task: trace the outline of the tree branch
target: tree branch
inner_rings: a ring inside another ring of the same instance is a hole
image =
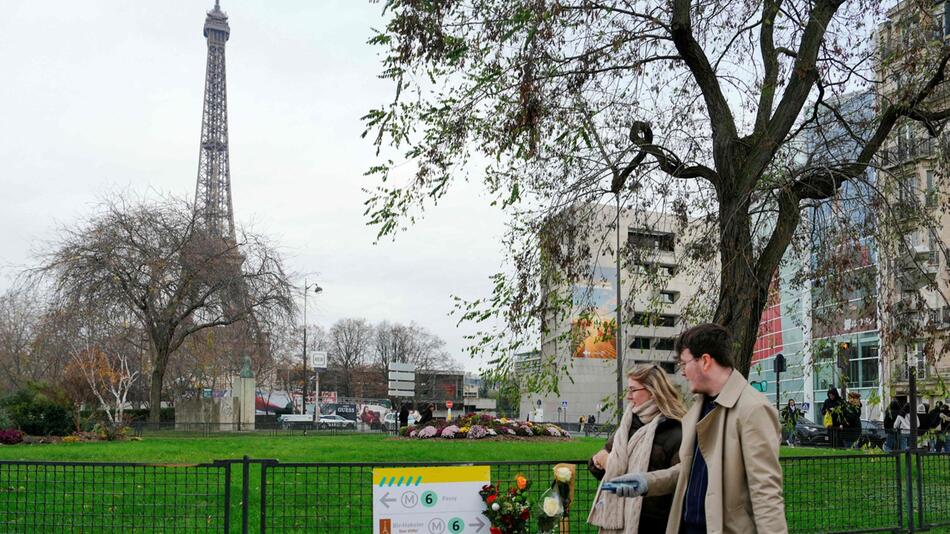
[[[691,2],[687,0],[674,0],[672,20],[670,32],[677,50],[698,84],[705,100],[715,143],[721,148],[732,145],[738,136],[735,121],[718,81],[715,72],[709,62],[705,52],[693,36],[690,15]]]
[[[653,144],[653,134],[652,129],[646,122],[638,121],[631,128],[630,139],[640,150],[631,163],[624,170],[621,175],[621,181],[625,179],[644,158],[648,154],[655,158],[661,170],[670,176],[676,178],[704,178],[717,187],[720,182],[720,176],[716,171],[706,166],[698,164],[692,165],[686,165],[671,151],[661,146]]]

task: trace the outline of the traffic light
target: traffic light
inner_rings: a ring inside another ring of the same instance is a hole
[[[774,363],[774,369],[775,373],[781,373],[786,371],[786,359],[782,353],[778,353],[775,358]]]

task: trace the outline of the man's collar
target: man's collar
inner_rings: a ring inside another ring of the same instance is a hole
[[[716,403],[726,408],[732,408],[736,403],[740,395],[748,384],[744,376],[734,369],[716,399]]]

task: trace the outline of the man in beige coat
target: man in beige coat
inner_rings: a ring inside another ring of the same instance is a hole
[[[665,470],[627,475],[613,480],[624,484],[616,493],[622,496],[674,494],[667,534],[696,533],[722,534],[736,533],[783,534],[788,532],[784,511],[781,467],[779,461],[780,425],[777,411],[762,394],[751,387],[744,376],[733,368],[731,353],[732,343],[728,332],[717,324],[702,324],[685,331],[677,341],[678,367],[697,397],[682,422],[682,439],[679,464]]]

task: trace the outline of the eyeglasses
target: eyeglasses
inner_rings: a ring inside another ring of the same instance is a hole
[[[676,372],[679,373],[683,371],[690,363],[701,360],[701,356],[700,358],[693,358],[685,362],[678,360],[675,367]]]
[[[638,388],[628,387],[627,390],[628,394],[632,394],[638,391],[644,390],[648,389],[644,387]]]

